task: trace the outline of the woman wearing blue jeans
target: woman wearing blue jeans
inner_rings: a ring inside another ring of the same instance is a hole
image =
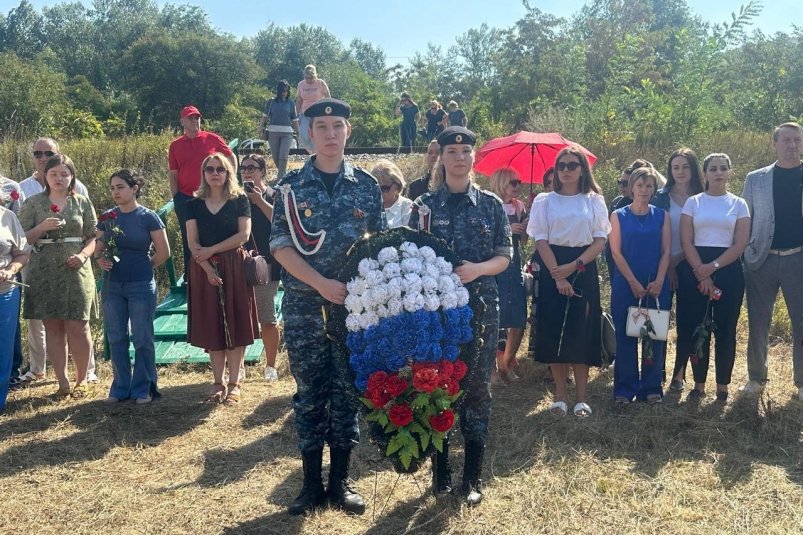
[[[0,206],[0,267],[0,314],[0,413],[4,412],[9,386],[13,355],[13,349],[18,322],[20,303],[20,289],[13,283],[17,274],[27,262],[29,258],[29,248],[24,231],[17,217],[12,211]]]
[[[169,258],[170,252],[164,224],[154,212],[138,204],[137,199],[143,192],[145,181],[124,168],[110,177],[110,188],[112,197],[117,206],[101,215],[97,227],[98,246],[95,254],[99,265],[105,272],[102,293],[104,323],[110,347],[114,376],[107,402],[112,403],[132,399],[139,404],[148,403],[158,396],[153,324],[156,305],[156,287],[153,270]],[[135,350],[133,373],[129,353],[129,324]],[[152,245],[155,254],[149,256]]]

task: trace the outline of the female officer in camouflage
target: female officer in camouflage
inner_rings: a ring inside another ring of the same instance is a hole
[[[351,131],[349,105],[339,100],[324,98],[310,106],[304,114],[312,120],[308,131],[317,151],[301,169],[289,172],[280,182],[274,208],[270,244],[274,258],[283,266],[282,280],[285,292],[281,308],[285,325],[284,333],[291,371],[298,385],[293,404],[303,462],[304,484],[300,494],[287,511],[295,515],[306,513],[322,505],[326,495],[321,476],[323,441],[330,445],[330,465],[328,495],[330,505],[360,515],[365,509],[364,500],[347,485],[350,452],[359,439],[356,410],[348,397],[348,384],[336,371],[337,347],[325,334],[322,307],[329,302],[343,305],[347,287],[336,278],[346,253],[353,243],[367,233],[382,231],[386,226],[380,188],[373,176],[344,160],[344,148]]]
[[[411,228],[427,231],[446,241],[462,263],[454,270],[463,283],[474,287],[487,306],[477,324],[485,326],[483,332],[474,334],[483,338],[481,353],[471,383],[463,386],[465,399],[460,412],[460,424],[465,443],[465,463],[461,490],[469,506],[478,505],[482,499],[481,477],[483,457],[491,409],[490,379],[495,360],[499,322],[498,295],[495,276],[505,270],[512,256],[511,229],[500,199],[492,193],[477,188],[471,181],[475,138],[474,133],[460,125],[445,129],[438,137],[441,165],[430,186],[431,190],[417,199],[409,222]],[[443,452],[433,456],[434,490],[436,495],[451,492],[451,472],[448,459],[448,441],[444,441]]]

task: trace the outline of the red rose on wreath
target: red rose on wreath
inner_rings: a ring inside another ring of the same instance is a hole
[[[457,381],[462,380],[465,376],[468,370],[467,364],[463,361],[458,359],[453,364],[453,372],[452,377]]]
[[[370,392],[383,388],[388,378],[388,374],[383,371],[377,371],[372,374],[369,377],[366,390]]]
[[[454,369],[454,365],[450,362],[444,359],[439,365],[439,373],[443,379],[449,378],[453,375]]]
[[[391,397],[395,398],[400,396],[407,390],[408,386],[408,382],[399,376],[397,375],[391,375],[387,380],[384,386],[385,390]]]
[[[376,409],[381,409],[391,400],[391,396],[386,393],[382,387],[378,389],[369,392],[368,396],[370,400]]]
[[[437,371],[439,366],[430,362],[416,362],[412,364],[412,370],[413,374],[414,374],[421,370],[427,370],[429,369]]]
[[[457,380],[451,379],[446,385],[446,391],[449,396],[452,396],[456,394],[460,391],[460,386]]]
[[[454,425],[455,417],[454,413],[451,409],[447,409],[436,415],[430,416],[429,422],[433,430],[440,432],[447,432]]]
[[[406,404],[397,404],[390,408],[388,412],[388,418],[392,424],[398,427],[403,427],[409,424],[413,421],[413,410]]]
[[[413,378],[413,385],[415,389],[422,392],[431,393],[439,386],[439,382],[438,373],[435,368],[431,367],[421,369],[414,373]]]

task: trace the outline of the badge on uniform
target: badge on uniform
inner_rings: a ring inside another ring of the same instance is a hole
[[[365,216],[365,212],[356,206],[353,210],[353,214],[355,218],[359,219],[363,219]]]

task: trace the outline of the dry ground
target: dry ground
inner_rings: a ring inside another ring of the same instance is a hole
[[[764,397],[747,399],[736,396],[723,407],[710,396],[700,405],[672,397],[660,406],[632,405],[620,411],[609,400],[612,380],[608,371],[594,375],[590,388],[594,416],[588,419],[559,418],[546,411],[552,397],[541,380],[543,370],[528,362],[522,364],[524,379],[513,386],[495,389],[491,439],[485,465],[486,501],[473,511],[450,499],[438,503],[426,492],[431,472],[426,467],[413,476],[398,477],[366,440],[357,449],[352,474],[370,509],[360,518],[328,510],[306,518],[290,518],[284,510],[300,488],[301,471],[291,410],[292,378],[268,385],[261,380],[261,369],[250,367],[243,403],[235,407],[212,407],[199,402],[209,389],[210,372],[202,368],[163,368],[160,382],[164,398],[146,407],[123,403],[112,406],[102,403],[111,369],[103,363],[103,379],[94,399],[57,403],[47,396],[55,387],[52,382],[13,395],[6,414],[0,417],[0,533],[175,533],[180,534],[251,533],[314,534],[477,533],[803,533],[803,403],[791,397],[789,346],[777,345],[771,351],[773,379]],[[733,387],[744,382],[744,357],[738,358]]]

